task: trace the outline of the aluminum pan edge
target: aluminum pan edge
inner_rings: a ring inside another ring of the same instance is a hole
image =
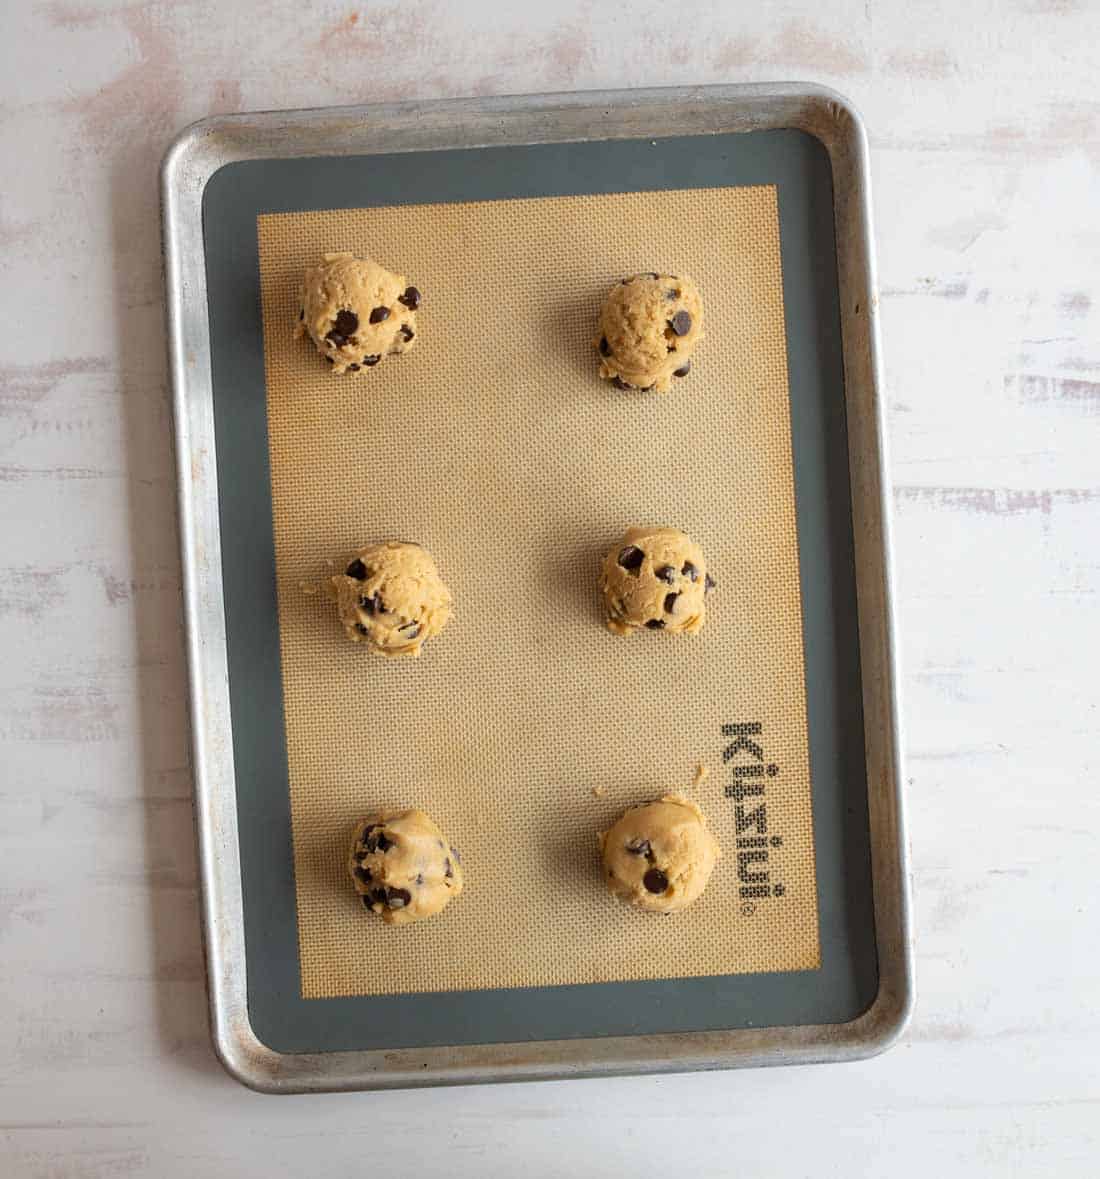
[[[274,1093],[368,1089],[846,1061],[876,1055],[900,1038],[912,1013],[914,990],[910,936],[908,851],[904,824],[887,489],[883,477],[886,438],[879,389],[878,305],[872,254],[867,138],[861,119],[849,102],[833,90],[804,83],[666,88],[433,101],[212,117],[188,127],[169,145],[160,173],[170,372],[173,397],[201,900],[212,1039],[217,1056],[232,1076],[255,1090]],[[220,167],[240,160],[779,129],[800,129],[818,138],[829,154],[833,173],[864,701],[875,920],[880,979],[877,998],[861,1016],[844,1024],[384,1051],[281,1055],[260,1042],[249,1025],[223,601],[201,202],[207,181]]]

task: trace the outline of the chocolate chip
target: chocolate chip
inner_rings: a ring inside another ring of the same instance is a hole
[[[372,833],[378,829],[378,824],[368,824],[363,830],[359,838],[359,842],[366,844],[368,841]]]
[[[655,272],[648,272],[648,275],[651,279],[656,280],[660,277],[659,273]]]
[[[384,853],[394,846],[395,842],[387,837],[381,826],[375,825],[364,832],[362,839],[368,852],[380,852]]]
[[[666,289],[665,296],[667,301],[675,301],[679,296],[679,292],[674,289]]]
[[[348,366],[349,371],[355,372],[360,371],[360,365],[353,363]]]
[[[698,571],[692,562],[688,561],[683,564],[681,571],[683,575],[693,582],[697,581],[698,577]]]
[[[673,376],[682,378],[689,374],[691,367],[691,361],[689,360],[673,372]]]
[[[673,584],[675,579],[675,568],[667,564],[659,567],[655,570],[655,576],[660,580],[668,584]]]
[[[705,592],[709,592],[717,586],[716,581],[708,574],[705,575]]]
[[[650,868],[645,874],[643,878],[643,882],[647,890],[652,893],[657,894],[663,893],[668,887],[668,879],[666,874],[658,868]]]
[[[645,554],[641,549],[631,544],[621,550],[618,557],[618,564],[627,571],[637,574],[644,560]]]
[[[369,634],[367,627],[358,622],[355,624],[355,628],[359,634],[365,636]]]
[[[400,331],[405,342],[411,341],[414,337],[415,333],[409,325],[405,324],[401,326]]]
[[[398,629],[407,639],[412,640],[419,636],[420,630],[420,625],[416,622],[401,625]]]
[[[633,855],[648,856],[652,854],[651,844],[648,840],[639,838],[633,840],[626,844],[626,851]]]
[[[444,876],[448,879],[453,878],[454,874],[453,867],[450,859],[445,859],[444,872]]]
[[[374,902],[373,896],[368,894],[361,894],[360,899],[365,908],[371,909]]]
[[[381,354],[377,355],[369,355],[363,357],[362,364],[367,367],[371,367],[378,364],[381,359]]]
[[[354,876],[364,884],[371,884],[372,878],[371,872],[365,868],[357,865],[354,869]]]
[[[612,382],[615,387],[621,390],[634,390],[636,387],[625,381],[620,377],[616,375]]]
[[[381,323],[390,317],[390,308],[383,306],[378,306],[371,310],[368,321],[372,324]]]
[[[398,301],[413,311],[417,310],[421,302],[422,295],[417,288],[413,286],[408,286],[404,292],[399,298]]]
[[[369,899],[371,903],[381,904],[385,905],[387,898],[385,888],[379,888],[371,891],[369,895]],[[364,898],[366,901],[368,898]]]
[[[437,844],[440,850],[445,850],[445,845],[442,839],[437,839]]]
[[[335,319],[334,326],[336,332],[345,337],[350,337],[355,333],[359,325],[359,321],[358,317],[354,312],[345,309],[339,311]]]
[[[664,603],[664,609],[666,613],[673,613],[676,601],[679,595],[676,593],[670,593],[665,596]]]
[[[657,630],[665,628],[665,623],[663,619],[651,619],[646,621],[645,625],[647,629]]]
[[[304,320],[304,309],[300,309],[298,319],[300,322]]]
[[[684,336],[690,331],[692,324],[691,315],[685,310],[680,310],[668,321],[668,325],[677,336]]]
[[[647,392],[652,391],[655,387],[656,381],[647,386],[642,387],[640,391]]]
[[[610,355],[611,350],[606,336],[601,336],[599,343],[599,351],[601,355],[606,356]]]
[[[347,342],[346,337],[334,329],[326,334],[326,340],[330,341],[331,345],[336,348],[343,347]]]
[[[457,848],[452,846],[450,850],[452,855],[456,861],[460,864],[462,863],[462,858]]]
[[[335,363],[334,357],[330,355],[326,355],[324,358],[328,363],[333,364]]]
[[[415,883],[419,885],[424,885],[424,878],[422,874],[418,873],[415,879]]]
[[[377,613],[382,612],[381,602],[377,594],[370,597],[364,596],[359,599],[359,605],[368,615],[373,616]]]
[[[346,573],[347,576],[360,581],[366,580],[368,574],[365,565],[361,559],[356,558],[347,566]]]
[[[412,898],[411,894],[408,890],[399,888],[390,888],[387,893],[386,902],[390,909],[401,909],[411,903]]]

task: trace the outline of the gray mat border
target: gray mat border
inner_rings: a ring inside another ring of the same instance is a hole
[[[282,1053],[453,1045],[846,1022],[867,1009],[877,992],[854,568],[830,166],[820,142],[801,131],[757,133],[234,163],[214,173],[203,196],[221,515],[222,559],[244,905],[249,1016],[257,1038]],[[770,183],[778,185],[792,405],[823,966],[820,971],[434,994],[315,1000],[300,999],[284,732],[273,575],[266,600],[258,599],[255,570],[273,561],[255,215],[260,213],[375,205]]]

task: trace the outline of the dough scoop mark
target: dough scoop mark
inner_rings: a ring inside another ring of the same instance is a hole
[[[371,325],[383,322],[389,318],[390,314],[390,309],[385,306],[378,306],[371,310],[369,317],[369,321]]]
[[[356,580],[363,581],[367,579],[368,573],[365,565],[361,559],[356,558],[348,565],[345,575]]]
[[[422,299],[421,292],[414,286],[409,285],[402,295],[398,297],[398,301],[410,310],[415,311],[419,308]]]
[[[665,892],[668,887],[668,877],[664,872],[657,868],[650,868],[645,874],[643,878],[643,882],[646,888],[650,893],[657,894]]]
[[[620,553],[618,559],[618,563],[621,567],[629,572],[636,573],[640,570],[645,556],[644,552],[639,548],[635,546],[627,546]]]

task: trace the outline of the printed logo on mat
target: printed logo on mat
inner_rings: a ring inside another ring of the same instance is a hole
[[[725,787],[725,797],[735,801],[737,864],[740,896],[745,903],[741,912],[747,916],[755,911],[754,900],[785,896],[785,884],[772,880],[773,873],[769,862],[772,852],[783,845],[783,835],[769,830],[767,807],[767,792],[770,779],[774,781],[780,773],[780,765],[767,756],[762,738],[763,726],[760,722],[722,724],[722,736],[733,739],[723,750],[723,764],[729,768],[729,780]]]

